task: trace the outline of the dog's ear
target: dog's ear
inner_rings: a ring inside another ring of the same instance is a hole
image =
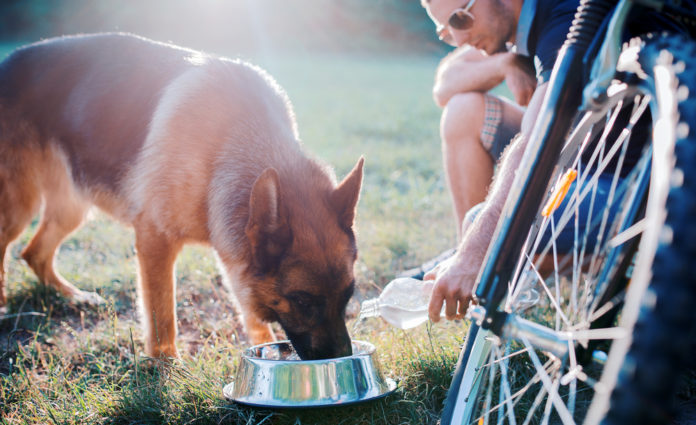
[[[331,196],[331,202],[338,214],[340,225],[346,228],[351,228],[353,224],[354,220],[362,182],[364,158],[362,156],[351,171],[337,186]]]
[[[262,273],[273,272],[290,243],[292,238],[282,195],[277,171],[272,168],[268,168],[256,179],[251,192],[249,210],[249,218],[245,232],[251,244],[254,264]]]

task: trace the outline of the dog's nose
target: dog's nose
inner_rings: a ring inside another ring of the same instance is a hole
[[[350,356],[352,355],[352,343],[347,331],[344,333],[340,333],[333,338],[332,338],[322,347],[317,350],[317,354],[323,356],[319,358],[334,358]]]
[[[295,346],[298,354],[302,360],[314,360],[344,357],[352,355],[352,343],[346,332],[345,337],[337,336],[320,340],[308,347],[304,345]]]
[[[339,349],[337,350],[336,357],[340,357],[351,356],[352,354],[352,343],[349,337],[345,338],[347,339],[342,340],[340,344],[339,345]]]
[[[352,343],[344,322],[340,321],[335,325],[330,327],[315,329],[314,332],[304,333],[294,333],[286,328],[286,334],[290,340],[299,356],[303,360],[314,360],[344,357],[352,355]]]
[[[333,344],[329,346],[316,348],[310,351],[310,355],[312,360],[327,359],[343,357],[352,355],[352,351],[350,342],[346,345],[342,344],[340,346]]]

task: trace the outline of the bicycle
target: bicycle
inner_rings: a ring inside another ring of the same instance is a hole
[[[696,48],[694,27],[696,4],[691,0],[672,3],[659,0],[583,0],[556,63],[542,109],[479,275],[475,293],[478,303],[468,309],[472,324],[460,355],[440,424],[459,423],[605,423],[616,424],[665,423],[670,416],[669,405],[680,370],[692,360],[696,317],[696,274],[690,271],[690,261],[696,259],[696,129]],[[690,35],[650,34],[623,44],[622,36],[631,9],[649,7],[682,20]],[[572,234],[572,247],[564,252],[558,248],[563,234]],[[640,155],[631,157],[631,144],[643,145]]]

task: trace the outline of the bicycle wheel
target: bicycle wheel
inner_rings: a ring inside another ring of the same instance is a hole
[[[696,210],[696,149],[696,136],[690,133],[688,124],[696,125],[696,48],[683,37],[664,37],[631,43],[622,56],[630,72],[610,86],[602,108],[578,114],[549,184],[548,194],[529,233],[508,288],[504,309],[510,316],[549,328],[564,341],[557,349],[542,349],[526,335],[503,332],[501,338],[484,329],[472,331],[454,379],[460,389],[449,396],[442,423],[596,423],[603,419],[615,423],[663,423],[678,368],[684,363],[694,318],[695,280],[687,265],[696,253],[696,225],[691,218]]]

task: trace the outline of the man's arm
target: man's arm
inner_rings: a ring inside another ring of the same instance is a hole
[[[436,72],[435,83],[433,90],[434,101],[443,108],[455,94],[469,92],[487,92],[506,80],[518,104],[523,105],[527,104],[535,88],[534,70],[528,60],[512,53],[507,52],[488,55],[472,47],[464,46],[452,52],[442,60]]]
[[[429,316],[433,322],[439,321],[442,304],[446,303],[445,314],[448,320],[463,317],[471,300],[475,282],[504,205],[515,177],[517,168],[522,161],[528,139],[542,103],[547,85],[543,84],[535,90],[528,108],[523,117],[521,129],[521,137],[517,137],[506,151],[499,165],[499,169],[484,206],[474,221],[466,230],[456,254],[439,268],[425,276],[425,279],[436,279],[429,307]]]

